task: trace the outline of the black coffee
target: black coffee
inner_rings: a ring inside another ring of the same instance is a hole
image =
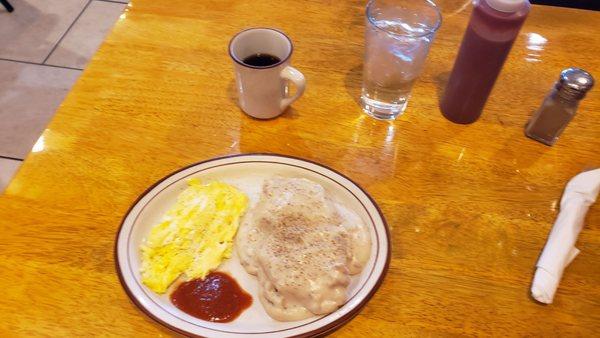
[[[247,57],[243,60],[243,64],[244,63],[251,66],[260,67],[265,67],[273,65],[281,61],[278,57],[268,54],[257,53]]]

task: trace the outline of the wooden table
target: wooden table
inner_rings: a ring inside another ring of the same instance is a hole
[[[539,305],[528,296],[534,266],[555,217],[564,184],[583,169],[600,165],[600,85],[593,89],[583,101],[578,114],[555,146],[548,147],[523,137],[523,126],[564,67],[580,66],[600,78],[600,12],[534,6],[479,122],[466,126],[446,122],[437,108],[438,95],[447,78],[471,9],[458,2],[442,2],[444,19],[405,115],[394,123],[378,122],[362,114],[358,104],[363,47],[364,1],[173,1],[133,0],[54,118],[0,201],[0,336],[88,336],[92,335],[139,336],[173,335],[137,309],[122,290],[115,272],[113,244],[122,217],[136,197],[155,181],[184,165],[222,155],[252,152],[270,152],[293,155],[317,161],[341,171],[363,186],[380,204],[391,228],[393,251],[390,270],[380,290],[357,317],[337,332],[335,336],[476,335],[592,335],[600,330],[600,206],[592,207],[577,246],[583,251],[566,272],[552,306]],[[296,47],[292,63],[305,74],[309,88],[285,115],[270,121],[254,121],[236,108],[232,66],[226,50],[229,38],[239,30],[254,26],[278,27],[290,35]]]

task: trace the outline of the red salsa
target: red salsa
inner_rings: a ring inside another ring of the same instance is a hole
[[[178,308],[188,314],[197,318],[214,322],[228,322],[232,321],[236,318],[247,308],[252,304],[252,298],[248,293],[244,291],[232,277],[225,273],[219,272],[212,272],[203,279],[197,279],[182,283],[176,289],[170,296],[172,303]]]

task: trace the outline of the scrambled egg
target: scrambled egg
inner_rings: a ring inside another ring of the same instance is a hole
[[[175,204],[163,217],[159,224],[153,227],[149,235],[141,246],[142,263],[141,270],[142,282],[157,293],[165,293],[170,284],[174,281],[184,272],[186,280],[204,278],[210,271],[216,268],[225,259],[231,256],[233,240],[237,230],[240,218],[245,211],[248,204],[248,197],[233,186],[220,182],[213,182],[204,185],[197,179],[189,179],[187,188],[179,195]]]

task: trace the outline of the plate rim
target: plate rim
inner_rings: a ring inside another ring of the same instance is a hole
[[[378,290],[382,284],[388,272],[391,260],[392,246],[389,227],[384,215],[379,206],[368,192],[361,186],[346,175],[328,166],[315,161],[295,156],[275,153],[259,152],[243,153],[212,157],[208,159],[192,163],[171,172],[161,178],[147,188],[135,199],[127,210],[122,218],[116,233],[114,244],[113,253],[116,271],[120,284],[130,300],[140,310],[147,316],[159,324],[173,331],[189,337],[202,337],[174,326],[164,321],[153,314],[143,306],[128,287],[120,267],[118,249],[119,239],[124,224],[127,218],[136,205],[149,193],[157,186],[170,177],[180,172],[199,165],[215,161],[239,157],[256,156],[269,156],[278,157],[302,161],[325,168],[346,179],[357,187],[369,200],[374,207],[382,221],[385,232],[387,247],[385,262],[381,273],[373,287],[367,294],[362,301],[347,313],[341,317],[328,324],[300,334],[291,337],[299,338],[312,337],[328,334],[338,329],[350,321],[357,316]]]

